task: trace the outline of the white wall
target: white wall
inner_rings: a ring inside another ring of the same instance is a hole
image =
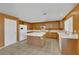
[[[72,32],[73,32],[73,17],[71,17],[65,21],[65,29],[64,27],[65,31]]]
[[[4,37],[5,35],[4,39],[5,37],[4,42],[4,46],[6,46],[10,45],[14,43],[16,43],[17,39],[17,25],[15,20],[12,20],[5,18],[5,22],[4,27],[5,31],[4,29]]]

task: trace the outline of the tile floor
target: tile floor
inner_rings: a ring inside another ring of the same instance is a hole
[[[48,39],[47,37],[47,42],[45,46],[41,48],[42,47],[30,46],[26,43],[26,40],[23,41],[9,46],[4,48],[0,49],[0,55],[60,55],[61,54],[59,50],[58,41],[55,39]]]

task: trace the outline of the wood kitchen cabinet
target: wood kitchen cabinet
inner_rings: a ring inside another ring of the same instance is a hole
[[[59,25],[61,31],[62,30],[64,29],[64,21],[60,21],[60,27]]]
[[[58,35],[57,32],[47,32],[46,35],[47,39],[48,38],[58,39]]]
[[[28,30],[32,30],[33,28],[32,24],[28,23],[30,24],[27,24],[27,28]]]
[[[62,38],[61,44],[62,42],[61,47],[62,45],[62,52],[61,50],[62,54],[69,55],[76,55],[77,53],[77,39],[70,39]]]
[[[40,30],[41,28],[41,26],[46,26],[46,30],[59,30],[60,28],[60,21],[54,21],[50,22],[44,22],[32,23],[33,25],[33,29],[36,30]]]
[[[33,25],[33,30],[40,30],[41,28],[40,29],[41,25],[42,24],[36,23],[31,24]]]
[[[1,14],[0,16],[0,47],[3,47],[4,45],[4,18]]]

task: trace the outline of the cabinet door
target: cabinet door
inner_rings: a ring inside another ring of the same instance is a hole
[[[4,20],[2,19],[4,19],[0,14],[0,47],[3,47],[4,45]]]
[[[5,31],[4,29],[4,37],[5,35],[4,44],[5,46],[12,45],[10,44],[16,43],[17,39],[17,25],[15,20],[7,19],[5,19],[5,21],[4,25],[5,23],[4,27]]]
[[[47,32],[46,35],[47,38],[57,39],[58,38],[58,34],[55,32]]]
[[[29,30],[33,29],[33,25],[32,27],[33,24],[27,24],[27,29]]]
[[[75,39],[62,39],[62,53],[68,55],[78,54],[77,53],[77,40]]]
[[[60,29],[63,30],[64,28],[64,22],[62,21],[60,21]]]

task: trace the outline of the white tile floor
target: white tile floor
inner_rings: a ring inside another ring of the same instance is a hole
[[[50,39],[46,38],[48,39],[46,44],[43,48],[34,46],[31,46],[27,45],[26,40],[23,41],[9,46],[2,49],[0,49],[0,55],[60,55],[61,54],[59,50],[58,41],[55,39]]]

